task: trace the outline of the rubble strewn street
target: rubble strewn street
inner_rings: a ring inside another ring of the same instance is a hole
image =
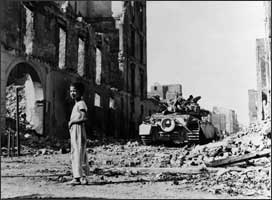
[[[271,1],[235,2],[206,2],[130,1],[18,1],[0,0],[0,23],[0,84],[0,120],[1,198],[6,199],[82,199],[265,199],[271,199]]]
[[[90,185],[95,185],[100,186],[115,185],[140,184],[142,188],[148,184],[168,184],[171,190],[184,193],[185,188],[193,189],[197,194],[201,196],[201,192],[207,193],[219,199],[223,195],[227,198],[244,197],[259,198],[257,197],[271,198],[271,158],[270,154],[271,150],[271,120],[266,120],[255,124],[237,133],[226,137],[222,140],[204,145],[190,145],[172,147],[159,145],[151,146],[146,146],[137,141],[133,141],[117,140],[108,138],[102,139],[89,139],[87,144],[88,160],[91,170],[91,174],[89,178]],[[32,180],[33,184],[40,183],[44,180],[50,183],[53,187],[59,184],[64,184],[71,179],[70,154],[70,140],[59,140],[53,137],[44,137],[29,131],[25,130],[21,137],[21,152],[23,156],[18,158],[7,158],[7,147],[2,147],[2,165],[1,170],[3,180],[18,178],[28,181]],[[8,117],[15,118],[15,93],[12,85],[7,89],[12,97],[9,97],[8,106]],[[24,109],[24,94],[21,92],[20,112]],[[7,189],[1,195],[9,194]],[[20,121],[24,121],[20,115]],[[67,188],[63,188],[59,190],[67,190]],[[134,197],[142,197],[139,194]],[[21,181],[16,182],[19,186]],[[169,194],[164,197],[168,199]],[[26,187],[24,191],[29,191]],[[120,197],[119,192],[116,197]],[[11,185],[7,186],[12,189]]]
[[[108,185],[115,185],[140,184],[144,187],[147,184],[164,184],[169,183],[168,187],[174,187],[177,192],[179,187],[183,187],[190,188],[198,192],[205,192],[220,198],[220,195],[226,195],[227,198],[231,197],[264,198],[271,198],[271,120],[266,120],[252,126],[235,134],[226,137],[222,140],[204,145],[183,146],[179,147],[159,146],[145,146],[136,141],[129,141],[108,139],[102,140],[88,140],[88,154],[91,174],[88,178],[91,185],[99,185],[102,187]],[[59,141],[55,139],[47,138],[41,139],[33,135],[24,140],[22,147],[22,152],[24,155],[18,158],[8,158],[2,155],[2,164],[1,168],[2,176],[2,180],[19,177],[39,182],[45,179],[54,187],[54,185],[63,184],[71,179],[71,175],[69,147],[69,141]],[[224,160],[234,157],[242,157],[259,152],[269,152],[263,157],[249,159],[241,162],[237,161],[233,163],[230,161],[217,167],[212,165],[215,161]],[[5,148],[2,148],[3,155],[5,155]],[[2,195],[9,194],[3,190]],[[68,190],[65,186],[62,190]]]

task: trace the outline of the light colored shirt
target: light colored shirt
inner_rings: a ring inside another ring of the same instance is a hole
[[[86,113],[87,111],[87,106],[85,102],[83,101],[85,100],[81,100],[77,102],[76,102],[73,108],[71,115],[70,120],[78,120],[81,116],[81,112],[79,111],[84,110]]]

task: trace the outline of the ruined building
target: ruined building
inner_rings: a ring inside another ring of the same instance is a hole
[[[258,110],[257,102],[258,96],[258,92],[256,90],[250,89],[252,90],[248,90],[248,100],[249,116],[249,122],[250,124],[253,123],[257,122],[258,118],[258,114],[257,116]]]
[[[264,17],[265,27],[265,38],[256,39],[256,66],[257,86],[257,90],[248,90],[249,104],[249,122],[251,123],[269,118],[271,118],[271,1],[264,1],[265,13]]]
[[[217,106],[213,107],[212,116],[212,123],[220,130],[224,131],[228,133],[236,133],[239,129],[238,121],[236,112],[233,110],[221,107],[215,107]]]
[[[271,1],[264,1],[265,15],[264,23],[265,31],[265,37],[256,40],[256,57],[257,63],[256,67],[257,75],[257,89],[258,97],[257,101],[258,113],[258,120],[263,120],[270,117],[271,119]]]
[[[269,116],[271,116],[270,112],[271,92],[271,85],[270,70],[269,66],[271,61],[267,60],[267,53],[268,53],[265,46],[266,42],[266,41],[265,37],[261,39],[257,39],[256,41],[257,67],[256,65],[257,73],[257,88],[258,98],[257,102],[258,112],[258,120],[263,120]]]
[[[265,13],[264,19],[265,25],[264,23],[265,31],[265,37],[263,38],[256,39],[256,58],[257,62],[256,65],[257,87],[257,91],[249,90],[249,117],[250,123],[269,118],[271,118],[271,1],[264,1]]]
[[[265,11],[265,44],[266,60],[265,58],[267,65],[267,78],[268,86],[267,88],[268,92],[267,111],[268,117],[272,118],[271,117],[271,1],[264,1]]]
[[[177,95],[181,95],[182,97],[182,86],[181,84],[177,84],[161,85],[157,83],[151,86],[151,90],[148,95],[151,96],[159,96],[161,100],[170,99],[174,99]]]
[[[268,87],[268,90],[271,91],[271,1],[264,1],[265,11],[265,46],[266,56],[266,60],[268,63],[268,82],[270,83]],[[271,105],[271,97],[269,101]]]
[[[211,121],[216,128],[219,128],[217,129],[221,131],[225,131],[227,130],[226,127],[226,115],[222,113],[220,113],[212,112],[211,119],[210,117]]]
[[[88,108],[89,121],[87,124],[88,134],[96,134],[115,137],[132,138],[137,136],[138,125],[147,111],[145,103],[147,88],[146,57],[146,7],[145,2],[135,1],[123,1],[120,15],[113,17],[111,1],[48,1],[36,2],[10,1],[4,0],[1,6],[1,13],[4,19],[1,24],[1,133],[5,130],[7,108],[6,107],[7,100],[6,91],[13,86],[23,86],[25,91],[25,111],[26,117],[36,131],[43,135],[51,135],[59,137],[69,137],[67,124],[73,103],[69,97],[69,84],[76,79],[84,82],[86,90],[84,96]]]

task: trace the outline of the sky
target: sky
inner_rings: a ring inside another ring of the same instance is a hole
[[[202,97],[199,103],[201,107],[211,110],[213,106],[223,107],[235,110],[238,116],[238,121],[245,125],[249,123],[248,112],[248,89],[256,89],[257,85],[256,74],[256,39],[264,37],[264,7],[262,1],[171,1],[147,1],[147,66],[148,88],[155,83],[166,84],[181,84],[183,89],[183,97],[187,98],[190,94]],[[120,10],[120,2],[113,2],[113,11]]]
[[[181,84],[183,89],[183,97],[187,98],[190,94],[202,97],[199,103],[201,107],[211,110],[213,106],[223,107],[235,110],[238,116],[238,121],[243,124],[248,124],[248,89],[256,89],[257,85],[256,74],[256,38],[260,38],[264,37],[264,11],[263,2],[257,1],[249,1],[239,2],[233,1],[217,2],[213,1],[199,2],[195,1],[191,2],[187,1],[147,1],[147,64],[148,90],[150,90],[150,86],[157,82],[161,84]]]

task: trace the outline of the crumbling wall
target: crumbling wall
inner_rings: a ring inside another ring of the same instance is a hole
[[[16,90],[14,84],[13,84],[6,87],[6,117],[14,119],[16,119]],[[20,121],[24,121],[23,120],[22,114],[25,113],[26,107],[26,101],[25,94],[25,90],[19,90],[18,97],[19,95],[19,105]]]
[[[96,17],[112,17],[112,8],[111,1],[87,1],[87,17],[91,17],[89,18]]]
[[[22,28],[20,24],[21,4],[20,2],[14,1],[4,1],[5,5],[4,3],[5,8],[3,11],[4,18],[2,26],[1,33],[2,44],[5,48],[10,50],[13,49],[19,50],[20,48],[20,39],[19,35],[22,30]]]
[[[139,67],[143,68],[143,72],[146,76],[146,66],[141,63],[137,63],[138,58],[134,58],[137,65],[135,72],[135,94],[130,94],[129,88],[130,78],[128,75],[131,61],[129,57],[129,35],[127,35],[130,29],[130,13],[124,14],[124,29],[120,30],[116,29],[115,21],[111,16],[111,2],[87,2],[88,13],[94,17],[93,23],[87,24],[84,20],[89,20],[87,15],[87,18],[78,18],[73,12],[77,11],[67,3],[41,2],[9,2],[5,14],[6,21],[5,26],[5,33],[1,35],[8,50],[4,55],[8,55],[3,62],[5,66],[4,70],[5,76],[7,76],[6,68],[14,66],[12,59],[22,58],[22,62],[29,62],[39,73],[42,78],[41,82],[44,89],[45,111],[45,117],[44,128],[48,134],[56,136],[65,137],[69,137],[67,124],[73,103],[70,100],[68,92],[70,82],[79,79],[85,83],[87,90],[85,96],[86,102],[89,109],[90,128],[96,127],[95,119],[100,121],[102,129],[105,130],[104,124],[110,124],[113,118],[117,120],[114,123],[113,132],[109,135],[118,135],[127,136],[131,127],[129,123],[133,122],[135,128],[142,112],[142,105],[143,101],[140,97],[140,86],[143,78],[139,78]],[[101,48],[101,85],[95,84],[96,68],[96,47]],[[94,93],[99,93],[101,96],[102,109],[95,111],[94,98]],[[119,44],[123,43],[123,72],[119,68],[119,62],[118,58],[119,50]],[[115,100],[116,106],[114,110],[110,108],[110,98]],[[95,38],[95,32],[100,33],[104,34],[100,41]],[[63,28],[66,34],[59,35],[60,28]],[[37,113],[42,113],[41,107],[38,107]],[[84,2],[79,2],[79,8],[81,9]],[[80,42],[79,37],[86,43],[84,45]],[[88,6],[92,7],[95,12],[91,12]],[[7,77],[3,78],[4,85],[6,83]],[[144,86],[146,89],[146,78],[144,80]],[[59,64],[59,58],[63,59]],[[16,49],[17,54],[12,50]],[[59,38],[63,38],[62,43]],[[139,51],[136,55],[139,57]],[[18,35],[18,30],[21,35]]]
[[[257,81],[258,101],[258,120],[263,120],[269,115],[268,102],[268,98],[271,98],[271,94],[269,94],[269,88],[268,83],[272,80],[268,81],[269,79],[267,71],[269,70],[269,64],[266,60],[265,41],[264,37],[261,39],[257,39],[256,42],[256,52],[257,60],[256,67]]]
[[[26,111],[26,119],[34,130],[39,134],[43,134],[43,122],[44,118],[43,109],[43,104],[39,105],[38,101],[43,101],[44,99],[43,89],[40,83],[36,82],[33,82],[30,75],[27,75],[27,77],[26,81],[24,85],[25,85]]]
[[[249,115],[249,123],[253,123],[257,122],[258,118],[257,112],[258,112],[257,102],[258,94],[256,90],[248,90],[248,99]]]
[[[30,63],[38,74],[41,81],[41,85],[34,81],[31,85],[33,90],[26,90],[29,92],[35,90],[35,94],[32,95],[32,100],[27,102],[32,105],[29,107],[30,113],[29,117],[36,121],[32,124],[37,125],[36,129],[40,132],[43,128],[47,134],[53,135],[59,137],[69,136],[68,132],[67,123],[69,120],[70,111],[72,103],[67,92],[69,89],[69,84],[76,79],[80,78],[76,71],[78,66],[78,34],[83,31],[84,35],[88,42],[84,51],[84,57],[88,56],[88,60],[84,64],[90,78],[93,78],[93,65],[94,55],[93,51],[95,43],[92,28],[88,25],[75,21],[69,13],[64,14],[51,2],[44,3],[32,2],[24,2],[24,5],[19,2],[7,2],[8,8],[4,14],[6,19],[5,26],[2,37],[5,48],[1,50],[1,79],[1,116],[5,111],[5,94],[5,87],[8,79],[9,73],[18,63]],[[59,46],[59,27],[64,25],[67,32],[67,45],[63,46]],[[64,49],[66,60],[63,66],[67,69],[62,70],[58,69],[58,48]],[[92,108],[89,102],[94,102],[91,100],[93,91],[86,90],[86,101],[91,111]],[[86,88],[94,88],[90,79],[86,79],[86,77],[82,77],[82,81],[86,84]],[[45,111],[45,121],[41,118],[43,115]],[[36,101],[44,99],[44,103]],[[17,36],[19,30],[21,36]],[[15,48],[17,53],[13,53]],[[1,118],[1,126],[3,120],[5,120]],[[80,63],[81,67],[84,63]],[[44,110],[43,103],[46,109]]]
[[[229,133],[234,133],[238,131],[238,123],[236,114],[234,110],[229,109],[221,107],[215,107],[217,106],[213,107],[213,115],[214,115],[220,118],[217,121],[219,120],[220,121],[218,122],[223,124],[219,126],[221,127],[219,128],[224,127],[226,132]]]
[[[16,96],[14,86],[25,86],[19,89],[20,102],[19,107],[23,107],[23,109],[20,108],[20,120],[28,125],[28,128],[34,129],[38,134],[43,134],[43,111],[36,101],[44,100],[44,88],[41,86],[45,83],[44,80],[46,74],[45,70],[39,69],[39,67],[33,67],[25,60],[21,58],[18,58],[14,55],[2,52],[3,61],[1,64],[3,67],[5,74],[3,84],[5,90],[4,93],[6,95],[4,100],[1,96],[1,104],[4,103],[5,105],[3,111],[1,108],[1,115],[3,115],[14,120],[16,119],[15,112],[16,114]],[[31,64],[35,64],[34,63],[33,59]],[[40,63],[36,66],[41,66]],[[23,91],[23,95],[21,94]]]
[[[128,130],[133,132],[134,135],[131,135],[131,137],[138,137],[138,127],[142,117],[142,107],[148,110],[148,107],[144,103],[144,99],[141,98],[141,75],[140,70],[144,73],[143,85],[144,89],[143,90],[145,94],[143,95],[146,99],[147,88],[146,69],[146,62],[141,60],[141,50],[145,58],[146,52],[146,45],[141,45],[141,40],[146,41],[146,29],[140,26],[140,22],[141,18],[139,14],[140,12],[139,6],[140,4],[145,8],[145,2],[135,2],[132,6],[132,2],[125,2],[123,12],[122,19],[119,21],[122,23],[121,28],[123,32],[122,37],[124,50],[122,54],[125,58],[124,70],[125,82],[125,91],[129,93],[127,105],[128,105],[127,112],[128,121],[129,125]],[[144,15],[143,23],[146,24],[146,19]]]
[[[76,27],[76,24],[72,22],[69,22],[67,25],[67,40],[65,41],[70,41],[66,43],[66,68],[73,72],[77,73],[78,57],[78,31]]]
[[[265,49],[266,53],[267,69],[267,79],[268,91],[268,95],[267,112],[269,117],[271,118],[271,1],[266,1],[264,2],[265,8],[265,38]]]
[[[33,51],[32,55],[41,58],[45,61],[49,62],[56,65],[56,59],[57,61],[56,52],[57,47],[56,40],[56,23],[55,18],[47,13],[43,13],[35,12],[34,27],[35,34],[33,47]]]

